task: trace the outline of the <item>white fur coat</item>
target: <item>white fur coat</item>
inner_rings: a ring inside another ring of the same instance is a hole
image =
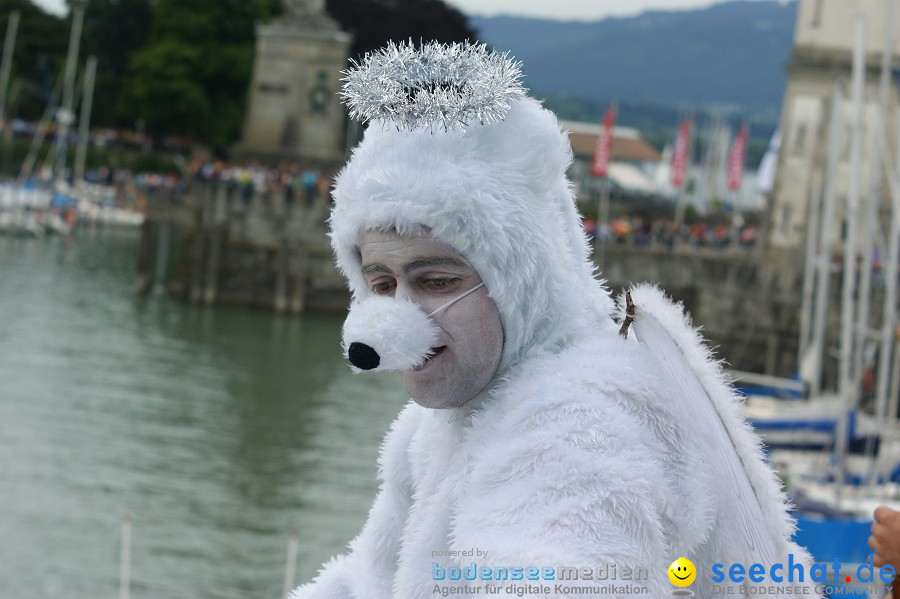
[[[330,235],[339,268],[347,277],[354,300],[350,316],[372,295],[362,271],[358,243],[364,231],[390,229],[401,235],[427,234],[459,252],[481,276],[503,322],[504,344],[499,371],[488,388],[460,409],[432,410],[410,403],[394,423],[380,452],[380,489],[361,534],[349,544],[349,552],[326,563],[316,579],[293,593],[295,599],[417,599],[434,597],[434,563],[446,571],[472,563],[491,568],[588,568],[647,569],[646,596],[665,597],[675,590],[666,573],[673,560],[684,555],[698,567],[694,596],[711,596],[711,564],[751,563],[735,539],[744,539],[733,496],[714,458],[715,446],[698,418],[672,397],[673,382],[641,343],[620,338],[612,324],[610,295],[597,280],[565,170],[573,158],[568,138],[553,115],[530,98],[513,102],[504,120],[488,126],[474,122],[461,129],[400,131],[389,122],[374,121],[335,183]],[[773,475],[762,462],[754,438],[737,416],[734,399],[725,389],[717,406],[760,501],[779,557],[793,552],[796,561],[806,561],[806,555],[787,541],[793,527]],[[702,380],[722,390],[718,371],[679,312],[657,297],[671,333]],[[433,556],[435,551],[487,551],[487,556]],[[378,334],[396,334],[406,318]],[[567,596],[552,584],[544,596]],[[445,578],[439,585],[460,586]]]
[[[697,579],[690,588],[699,598],[712,596],[712,563],[754,563],[733,541],[742,534],[733,502],[711,457],[715,448],[697,419],[666,398],[672,386],[643,346],[608,330],[584,335],[564,351],[535,354],[489,392],[460,410],[428,410],[411,402],[395,421],[383,444],[380,460],[380,490],[361,534],[351,542],[348,553],[327,563],[314,582],[295,590],[295,599],[415,599],[432,597],[435,584],[453,586],[461,582],[433,580],[434,562],[447,571],[476,562],[479,567],[588,567],[647,568],[648,580],[625,583],[646,586],[650,597],[668,597],[675,588],[668,580],[667,567],[682,555],[697,566]],[[805,552],[786,540],[793,528],[773,475],[757,455],[755,439],[730,407],[724,415],[738,446],[743,448],[746,470],[781,535],[776,544],[782,561],[792,552],[795,562],[809,563]],[[433,552],[471,549],[487,552],[487,557],[433,557]],[[695,333],[678,317],[669,323],[701,352]],[[536,596],[565,597],[552,582],[540,582],[551,590]],[[706,376],[718,376],[716,365],[706,362]]]

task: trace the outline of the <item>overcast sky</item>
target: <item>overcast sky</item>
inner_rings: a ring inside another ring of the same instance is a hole
[[[542,0],[445,0],[450,4],[456,6],[466,14],[489,15],[503,14],[573,20],[595,20],[610,16],[634,15],[649,9],[672,10],[710,6],[727,0]],[[63,14],[65,10],[64,0],[33,0],[38,4],[57,14]]]
[[[450,4],[455,6],[467,14],[484,15],[488,16],[501,14],[570,20],[596,20],[609,16],[620,16],[637,14],[649,9],[675,10],[687,8],[706,7],[725,0],[627,0],[539,0],[445,0]]]

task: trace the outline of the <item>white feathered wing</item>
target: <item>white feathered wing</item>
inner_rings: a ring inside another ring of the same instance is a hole
[[[796,561],[810,563],[807,553],[790,541],[796,524],[787,511],[790,506],[774,473],[763,460],[759,439],[742,418],[740,411],[740,398],[722,373],[720,364],[714,360],[697,332],[683,313],[682,307],[671,302],[658,287],[644,284],[631,289],[635,312],[631,333],[651,354],[663,372],[671,378],[673,386],[667,399],[695,416],[714,449],[711,456],[712,465],[723,479],[723,492],[730,494],[729,502],[737,507],[733,515],[742,534],[733,539],[737,552],[746,560],[745,565],[760,563],[768,569],[771,564],[783,561],[788,553],[793,553]]]

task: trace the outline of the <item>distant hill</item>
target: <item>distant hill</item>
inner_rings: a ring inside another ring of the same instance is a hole
[[[718,4],[708,8],[683,11],[650,11],[634,17],[610,18],[594,22],[571,22],[511,17],[471,17],[470,22],[479,31],[479,38],[499,50],[508,51],[524,63],[525,83],[535,94],[570,99],[614,100],[668,107],[679,106],[697,108],[712,105],[731,105],[739,112],[768,115],[776,120],[786,81],[784,68],[791,50],[798,3],[794,1],[745,0]]]

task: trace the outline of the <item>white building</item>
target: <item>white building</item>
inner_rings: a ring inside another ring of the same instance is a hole
[[[833,85],[836,79],[842,82],[843,90],[841,140],[835,184],[837,202],[836,227],[841,230],[849,184],[851,123],[853,111],[851,100],[851,71],[854,24],[857,13],[866,18],[866,76],[864,114],[864,138],[862,154],[861,197],[865,197],[876,168],[875,135],[881,126],[879,115],[879,89],[880,67],[885,35],[887,0],[800,0],[795,33],[795,45],[787,67],[788,81],[783,104],[780,127],[783,137],[772,195],[770,241],[774,247],[801,248],[806,230],[808,204],[814,192],[813,183],[816,171],[824,182],[828,147],[829,118]],[[892,82],[887,121],[884,125],[891,148],[895,148],[897,99],[896,82]],[[896,4],[893,22],[893,52],[895,69],[900,51],[900,3]]]

